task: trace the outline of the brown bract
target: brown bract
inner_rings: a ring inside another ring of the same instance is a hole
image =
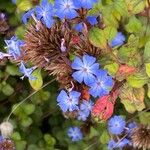
[[[65,78],[67,77],[67,82],[69,82],[68,77],[72,71],[71,67],[70,66],[70,60],[68,59],[69,55],[69,42],[71,38],[70,31],[64,24],[57,23],[50,29],[46,28],[43,24],[39,22],[37,28],[37,25],[30,25],[27,30],[25,36],[25,40],[24,38],[25,43],[23,47],[22,48],[23,54],[23,58],[25,62],[32,62],[33,65],[46,70],[51,74],[57,77],[57,80],[62,80],[62,78],[66,82]],[[64,52],[61,51],[61,45],[62,39],[65,39],[65,43],[66,51]]]
[[[71,75],[73,70],[71,68],[70,54],[73,55],[81,56],[85,54],[89,54],[98,57],[100,53],[99,49],[91,45],[89,41],[88,40],[88,33],[84,32],[85,33],[81,35],[73,29],[71,24],[69,22],[65,21],[62,22],[56,21],[56,23],[49,29],[44,25],[40,22],[36,24],[31,24],[27,27],[27,31],[26,31],[24,40],[25,44],[22,48],[22,52],[23,56],[22,58],[26,63],[30,62],[35,66],[42,68],[49,72],[50,75],[56,76],[56,80],[61,84],[61,87],[67,87],[71,84],[72,79]],[[75,43],[74,44],[73,40],[76,35],[78,38],[79,42]],[[62,45],[64,49],[62,51]]]
[[[132,144],[133,142],[133,147],[134,147],[138,149],[143,148],[141,149],[146,150],[150,149],[150,126],[142,125],[137,126],[139,127],[134,128],[131,134]]]

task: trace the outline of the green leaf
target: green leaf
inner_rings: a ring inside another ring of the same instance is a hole
[[[56,144],[56,140],[50,135],[49,134],[45,134],[44,137],[44,139],[49,146],[54,146]]]
[[[28,115],[31,115],[35,110],[35,105],[31,104],[24,104],[23,107],[24,112]]]
[[[95,128],[91,127],[90,130],[89,139],[93,138],[94,137],[99,135],[99,133]]]
[[[150,77],[150,63],[145,63],[146,72],[149,77]]]
[[[32,8],[32,2],[29,0],[22,0],[17,4],[19,5],[17,5],[19,10],[22,11],[26,11]]]
[[[6,72],[9,74],[13,76],[17,75],[21,75],[20,74],[18,70],[18,67],[17,67],[13,65],[8,65],[6,68]]]
[[[137,109],[137,111],[141,111],[145,108],[144,99],[145,91],[143,87],[141,88],[133,88],[127,84],[124,84],[120,92],[120,95],[119,96],[121,100],[121,103],[123,103],[125,107],[125,109],[130,113],[134,113]]]
[[[128,100],[122,100],[121,102],[124,106],[127,112],[132,113],[133,113],[137,110],[136,109],[135,105]]]
[[[104,31],[100,29],[95,27],[96,28],[91,29],[89,32],[89,39],[92,44],[97,47],[102,48],[102,49],[107,47],[107,39],[105,37]]]
[[[139,118],[141,123],[146,125],[150,125],[150,112],[145,112],[141,114],[140,113]]]
[[[125,27],[127,32],[132,33],[137,33],[141,32],[142,26],[142,24],[139,19],[138,19],[134,16],[133,16],[129,18],[129,22],[128,23]]]
[[[145,4],[145,0],[125,0],[126,2],[126,4],[128,8],[128,10],[131,15],[140,13],[140,12],[144,10]]]
[[[41,69],[35,69],[37,70],[33,71],[32,76],[36,78],[35,80],[29,80],[29,82],[31,86],[34,90],[38,90],[42,87],[43,83],[43,81],[41,73]]]
[[[14,132],[11,137],[13,140],[17,141],[21,140],[21,137],[19,132]]]
[[[15,34],[19,39],[23,39],[24,38],[25,30],[24,26],[21,26],[17,27],[17,28],[15,32]]]
[[[116,12],[117,12],[121,15],[119,16],[128,16],[128,11],[127,6],[124,0],[116,0],[112,3],[114,4],[112,5]]]
[[[25,150],[26,148],[26,146],[27,142],[25,141],[15,141],[16,150]]]
[[[105,64],[104,69],[106,69],[110,75],[114,77],[117,72],[119,68],[119,65],[117,63],[113,63],[111,64],[106,65]]]
[[[132,34],[131,34],[128,39],[128,40],[127,44],[126,44],[119,49],[118,54],[118,55],[122,62],[123,62],[129,65],[130,66],[136,67],[141,65],[142,59],[138,48],[139,42],[139,37],[135,36]]]
[[[148,41],[145,46],[144,53],[143,57],[144,55],[144,62],[148,63],[149,61],[150,63],[150,41]]]
[[[117,33],[117,29],[114,27],[109,26],[107,27],[102,31],[104,31],[105,37],[109,42],[113,40]]]
[[[144,73],[146,72],[142,71],[135,74],[131,75],[127,78],[127,82],[130,83],[128,84],[135,88],[140,88],[144,86],[148,81],[148,76]]]
[[[150,98],[150,83],[147,84],[148,86],[147,96]]]
[[[108,135],[108,131],[104,130],[106,131],[103,131],[102,135],[100,137],[100,142],[103,144],[109,143],[108,142],[110,138],[109,133]]]
[[[14,90],[12,86],[8,84],[5,84],[2,88],[2,92],[7,96],[9,96],[13,94],[14,92]]]
[[[27,118],[23,118],[21,121],[21,126],[25,127],[25,128],[29,127],[32,123],[33,122],[31,118],[29,117],[25,117]]]

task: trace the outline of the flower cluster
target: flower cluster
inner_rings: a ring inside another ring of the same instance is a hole
[[[90,91],[89,89],[90,94],[94,97],[98,97],[97,96],[101,97],[108,94],[111,89],[113,85],[113,81],[111,76],[108,76],[108,75],[107,71],[100,69],[99,68],[99,63],[96,63],[96,58],[92,56],[86,55],[85,54],[81,60],[79,57],[77,57],[75,58],[71,66],[75,71],[72,75],[73,78],[80,83],[83,83],[90,87]]]
[[[33,19],[34,21],[27,30],[24,41],[20,40],[15,36],[9,40],[5,40],[8,51],[7,53],[0,52],[0,59],[7,58],[15,60],[16,62],[20,64],[19,71],[24,75],[20,78],[22,79],[26,76],[29,80],[33,80],[37,79],[32,74],[36,68],[43,68],[48,71],[52,75],[56,76],[56,80],[62,84],[60,93],[58,94],[57,103],[64,115],[73,114],[76,119],[84,122],[89,121],[93,118],[98,117],[99,119],[106,120],[112,116],[115,104],[118,94],[119,88],[115,86],[115,81],[112,76],[110,76],[103,66],[100,66],[99,59],[102,50],[90,42],[88,36],[88,30],[93,28],[94,26],[99,27],[100,19],[100,15],[89,15],[88,11],[99,1],[97,0],[55,0],[53,4],[46,0],[42,0],[40,4],[34,8],[31,9],[22,16],[22,23],[27,24],[29,19]],[[108,121],[108,131],[115,136],[119,136],[125,132],[129,135],[134,127],[135,127],[133,123],[126,126],[125,120],[119,116],[115,116]],[[122,32],[118,32],[111,42],[106,44],[110,50],[123,45],[126,39]],[[68,135],[74,142],[82,139],[83,135],[79,127],[70,127],[68,130]],[[119,142],[114,139],[110,140],[108,147],[109,149],[118,148],[122,148],[131,142],[126,138]],[[26,68],[25,62],[31,62],[34,67]],[[68,85],[73,87],[68,89]],[[99,98],[98,99],[94,101],[95,98]],[[101,30],[103,30],[103,26]]]
[[[79,16],[77,12],[78,9],[82,8],[89,9],[93,7],[94,3],[98,2],[96,1],[98,0],[94,0],[82,1],[82,2],[74,0],[55,0],[54,5],[51,4],[47,1],[49,0],[43,0],[40,6],[38,6],[34,9],[29,10],[28,12],[24,14],[22,19],[24,23],[27,23],[27,19],[34,16],[35,13],[36,17],[37,18],[33,18],[38,21],[42,21],[42,23],[46,25],[47,28],[51,28],[55,22],[54,17],[57,17],[62,20],[65,19],[73,19]],[[95,16],[94,18],[88,17],[87,19],[90,23],[94,25],[97,22]],[[81,26],[81,24],[79,25],[78,23],[78,27]]]
[[[114,148],[119,148],[121,149],[127,145],[132,145],[132,142],[130,140],[131,134],[133,130],[137,126],[135,122],[132,122],[126,125],[126,123],[124,119],[120,116],[115,116],[111,118],[108,122],[108,127],[109,133],[113,135],[113,139],[110,140],[108,144],[108,149],[111,150],[116,149]],[[122,135],[125,134],[125,137]]]
[[[96,63],[96,58],[92,56],[88,55],[84,55],[82,58],[76,57],[75,58],[72,63],[71,66],[74,71],[72,75],[73,79],[79,83],[79,84],[83,85],[83,84],[87,86],[89,90],[88,93],[92,95],[91,96],[95,97],[99,96],[100,97],[104,96],[108,94],[113,85],[113,79],[108,74],[105,70],[99,69],[99,63]],[[89,99],[87,100],[82,99],[82,96],[80,92],[75,91],[71,89],[72,90],[67,92],[63,90],[62,90],[58,96],[57,99],[58,104],[62,111],[65,113],[68,111],[71,112],[76,112],[77,116],[76,116],[78,120],[86,121],[90,115],[94,105],[93,101]],[[74,141],[76,140],[71,139]]]
[[[9,40],[5,40],[6,46],[7,44],[8,53],[6,53],[0,52],[0,59],[4,59],[2,58],[6,57],[10,59],[12,58],[13,59],[17,61],[19,61],[24,54],[22,54],[21,49],[21,48],[24,44],[25,43],[21,40],[20,40],[15,36],[14,36]],[[20,78],[23,79],[24,77],[28,77],[30,80],[34,80],[35,78],[31,75],[34,69],[36,69],[36,67],[28,68],[25,67],[23,60],[21,60],[19,68],[19,70],[23,75],[24,73],[23,77]]]

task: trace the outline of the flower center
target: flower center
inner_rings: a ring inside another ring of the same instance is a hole
[[[68,4],[66,4],[66,9],[69,9],[70,7],[70,5]]]
[[[70,101],[68,102],[72,102],[72,99],[71,98],[67,99]]]

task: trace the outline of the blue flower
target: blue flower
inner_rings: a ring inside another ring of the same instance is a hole
[[[112,149],[116,148],[116,142],[114,140],[110,140],[108,143],[108,147],[107,145],[108,150],[114,150]]]
[[[83,101],[80,105],[80,109],[78,113],[78,120],[80,120],[85,121],[88,117],[89,116],[91,111],[94,104],[92,101],[88,101],[84,100]]]
[[[12,2],[12,3],[16,4],[17,0],[11,0]]]
[[[116,135],[121,134],[124,130],[126,123],[124,119],[122,117],[118,116],[115,116],[111,118],[108,122],[108,129],[111,134],[115,134]]]
[[[70,111],[78,110],[79,96],[80,98],[81,93],[80,93],[76,91],[72,91],[67,94],[63,89],[58,96],[57,99],[58,104],[63,112],[65,112],[69,110]]]
[[[49,3],[48,0],[42,0],[41,5],[36,7],[35,12],[36,10],[37,19],[42,21],[42,23],[46,25],[47,28],[51,28],[54,23],[54,18],[53,20],[54,13],[52,4]]]
[[[131,142],[127,139],[125,138],[119,142],[116,146],[119,148],[122,148],[126,146],[127,145],[131,145]]]
[[[94,63],[96,62],[96,58],[88,55],[84,55],[82,59],[82,60],[78,57],[75,58],[71,66],[72,68],[73,69],[78,71],[75,71],[72,75],[73,78],[80,83],[82,83],[84,81],[85,84],[88,85],[92,83],[96,80],[95,75],[98,72],[99,68],[99,63]]]
[[[101,97],[105,95],[109,94],[110,91],[113,85],[113,81],[112,77],[107,74],[107,71],[103,70],[98,70],[100,71],[96,74],[97,78],[96,78],[95,82],[94,82],[88,86],[90,86],[90,91],[89,89],[90,94],[94,97],[98,97],[97,96]]]
[[[78,113],[77,119],[79,120],[86,121],[89,115],[89,112],[88,114],[84,111],[79,110]]]
[[[19,69],[20,72],[24,74],[21,78],[22,79],[24,79],[24,77],[28,77],[30,81],[31,80],[35,80],[36,78],[31,75],[34,70],[36,67],[28,68],[26,68],[23,62],[24,61],[21,61]]]
[[[129,135],[130,136],[132,131],[136,126],[137,128],[137,124],[134,122],[132,122],[128,124],[127,127],[128,128],[127,132]]]
[[[81,23],[76,24],[74,27],[75,30],[79,32],[82,32],[83,28],[83,22],[79,22]]]
[[[94,104],[91,100],[89,101],[83,100],[83,101],[80,105],[80,110],[83,111],[88,115],[89,115],[92,109]]]
[[[113,149],[117,148],[121,149],[127,145],[130,145],[131,143],[128,139],[124,138],[124,139],[117,142],[113,141],[115,140],[110,140],[108,144],[108,150],[115,150]]]
[[[16,59],[20,57],[21,55],[20,49],[22,45],[23,47],[24,42],[20,40],[15,36],[14,36],[9,40],[5,40],[6,45],[7,43],[8,53],[9,55],[13,56],[14,59]]]
[[[85,19],[87,19],[87,23],[88,22],[92,25],[96,25],[98,23],[97,18],[97,16],[89,16]],[[83,32],[82,31],[84,27],[84,26],[83,22],[79,22],[81,23],[76,24],[74,28],[76,30],[79,32]]]
[[[125,36],[120,32],[118,32],[116,36],[112,41],[111,44],[110,42],[111,47],[120,46],[124,43],[125,39]]]
[[[54,6],[56,10],[56,16],[60,18],[61,19],[67,18],[68,19],[72,19],[78,16],[78,14],[75,9],[77,8],[75,6],[73,0],[55,0],[55,2]]]
[[[22,18],[22,22],[25,24],[27,24],[28,20],[32,15],[32,13],[33,15],[35,10],[34,9],[30,9],[29,11],[23,14]]]
[[[71,139],[74,143],[75,142],[81,140],[83,137],[83,135],[79,127],[70,127],[68,130],[68,135]]]
[[[89,9],[93,7],[94,3],[95,3],[99,0],[74,0],[75,6],[78,8],[82,8],[80,7],[84,8]]]
[[[97,18],[97,16],[89,16],[88,15],[87,20],[91,25],[96,25],[98,23]]]

